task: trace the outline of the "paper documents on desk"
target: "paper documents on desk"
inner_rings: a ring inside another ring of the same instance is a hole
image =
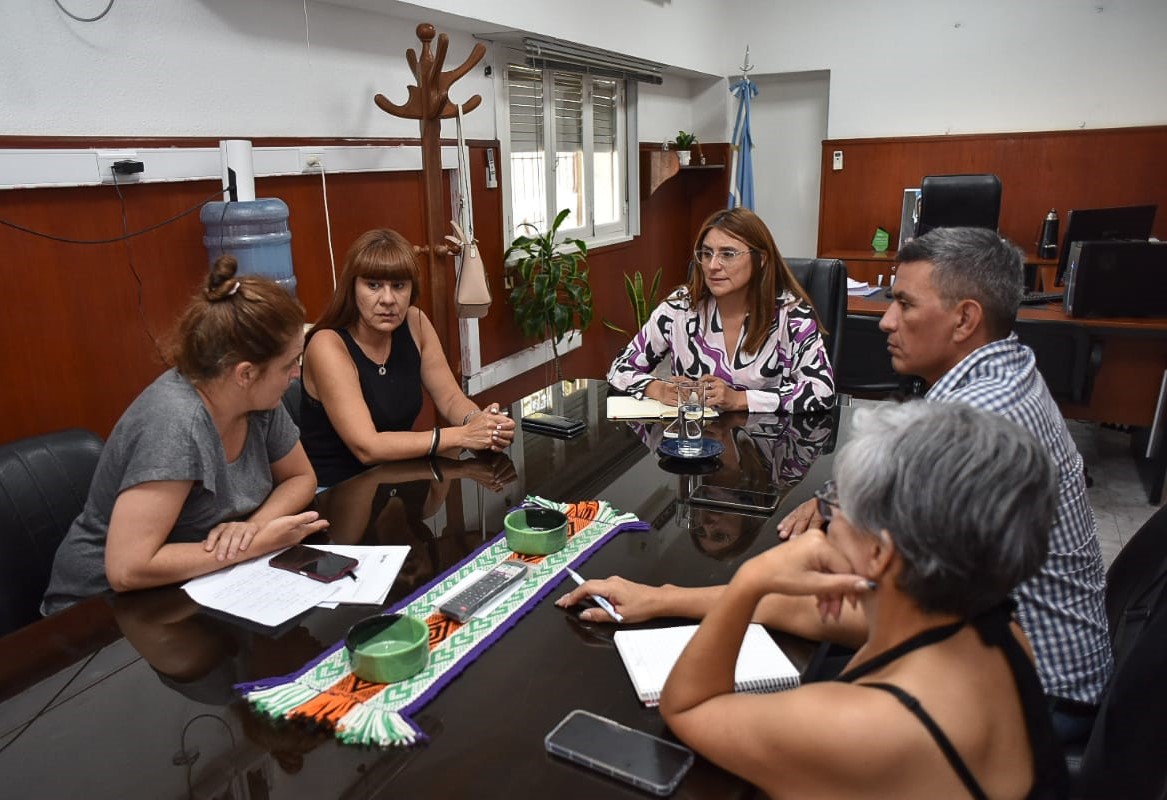
[[[325,544],[313,547],[357,558],[359,563],[355,571],[356,581],[346,578],[327,584],[284,570],[270,567],[268,563],[273,553],[189,581],[181,586],[193,600],[201,605],[270,627],[275,627],[318,605],[332,608],[341,603],[379,604],[384,601],[409,551],[409,546],[353,546]]]
[[[848,278],[847,280],[848,294],[854,296],[867,296],[878,292],[884,287],[878,286],[872,286],[864,282]]]
[[[677,417],[677,407],[664,404],[657,400],[649,398],[639,400],[631,396],[609,396],[607,400],[606,415],[608,419],[616,420],[623,419],[650,419],[673,418]],[[706,406],[703,417],[708,418],[718,417],[718,412],[714,409]]]

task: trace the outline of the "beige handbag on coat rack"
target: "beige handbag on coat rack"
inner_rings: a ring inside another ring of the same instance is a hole
[[[460,221],[450,220],[455,235],[444,237],[461,249],[461,253],[455,295],[457,314],[459,318],[480,318],[486,316],[492,299],[485,268],[474,234],[472,200],[467,153],[463,133],[461,105],[457,109],[457,132],[458,140]]]

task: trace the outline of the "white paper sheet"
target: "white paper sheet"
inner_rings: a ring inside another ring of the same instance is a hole
[[[410,551],[410,546],[372,546],[327,544],[313,546],[320,549],[358,559],[359,564],[355,571],[357,581],[347,580],[337,581],[342,584],[337,593],[319,605],[332,608],[340,604],[370,604],[379,605],[383,603]]]
[[[346,578],[330,583],[324,583],[284,570],[270,567],[268,562],[274,553],[189,581],[181,587],[199,604],[270,627],[275,627],[318,605],[333,607],[340,603],[380,604],[384,601],[409,551],[409,546],[351,546],[326,544],[313,547],[357,558],[356,581]]]

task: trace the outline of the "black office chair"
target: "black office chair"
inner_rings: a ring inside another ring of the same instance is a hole
[[[1167,798],[1167,765],[1155,732],[1167,716],[1167,506],[1156,512],[1127,543],[1108,570],[1106,606],[1116,667],[1084,751],[1066,754],[1074,784],[1074,798]]]
[[[1034,351],[1038,368],[1055,400],[1082,405],[1089,404],[1094,376],[1100,366],[1102,358],[1102,344],[1093,341],[1085,328],[1077,325],[1018,318],[1013,325],[1020,341]]]
[[[53,560],[59,544],[84,505],[103,444],[102,439],[91,432],[78,428],[24,439],[0,446],[0,636],[40,618],[39,607],[50,577]]]
[[[844,322],[847,304],[847,275],[845,263],[837,259],[799,258],[786,258],[785,260],[795,277],[809,295],[820,320],[826,331],[823,338],[832,366],[836,368],[842,355]]]
[[[300,426],[302,396],[302,382],[300,378],[296,378],[291,381],[282,398],[283,404],[296,425]]]

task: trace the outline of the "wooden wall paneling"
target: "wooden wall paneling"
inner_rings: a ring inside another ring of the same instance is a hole
[[[877,225],[889,230],[893,247],[899,238],[899,222],[903,189],[917,186],[924,175],[990,171],[1000,176],[1003,186],[1000,233],[1031,253],[1043,218],[1050,208],[1056,208],[1063,225],[1070,209],[1151,203],[1160,205],[1154,232],[1161,238],[1167,235],[1167,126],[1116,129],[853,140],[825,140],[822,147],[819,243],[819,255],[842,251],[869,251],[871,238]],[[844,170],[831,170],[831,155],[836,149],[844,152]]]
[[[181,219],[122,244],[76,245],[47,241],[0,225],[0,248],[7,256],[0,334],[5,342],[0,363],[0,381],[5,387],[0,413],[0,442],[77,425],[106,436],[131,400],[165,368],[149,336],[164,347],[179,313],[205,280],[207,261],[197,209]],[[584,346],[564,357],[565,375],[602,377],[626,338],[603,327],[603,315],[628,328],[632,323],[623,288],[623,273],[640,269],[649,277],[662,265],[664,289],[683,282],[695,227],[709,212],[723,206],[728,189],[727,170],[688,173],[642,204],[642,235],[630,242],[594,250],[589,257],[597,316],[584,338]],[[359,234],[374,227],[393,227],[415,243],[422,240],[420,172],[329,174],[326,179],[338,275],[348,246]],[[0,217],[34,229],[78,239],[110,239],[122,234],[121,205],[113,186],[0,191]],[[310,321],[318,317],[333,292],[321,184],[318,174],[257,179],[257,197],[279,196],[289,206],[293,259],[299,294]],[[497,360],[530,345],[516,331],[503,288],[501,191],[485,189],[485,152],[494,142],[470,142],[476,230],[486,260],[496,303],[481,325],[484,361]],[[195,206],[215,192],[214,180],[122,186],[129,230],[138,230]],[[7,147],[54,147],[213,146],[213,140],[63,139],[0,137]],[[554,369],[549,364],[484,393],[477,402],[509,401],[549,383]],[[353,144],[331,140],[255,139],[255,146]],[[728,146],[705,145],[707,160],[724,159]],[[142,279],[140,313],[137,286],[129,267],[131,260]],[[421,304],[429,314],[427,287],[422,286]],[[433,418],[429,407],[419,425]],[[403,143],[379,139],[369,144]]]

